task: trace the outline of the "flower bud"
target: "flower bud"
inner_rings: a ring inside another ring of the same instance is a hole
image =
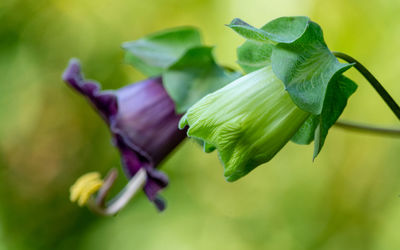
[[[192,106],[181,120],[179,126],[183,128],[188,125],[188,136],[202,140],[204,144],[204,150],[207,152],[217,149],[221,160],[224,166],[224,175],[228,181],[234,181],[247,174],[257,166],[270,160],[293,136],[309,116],[309,113],[303,111],[294,104],[284,87],[282,81],[277,78],[272,70],[271,65],[244,76],[234,81],[217,91],[206,96]]]

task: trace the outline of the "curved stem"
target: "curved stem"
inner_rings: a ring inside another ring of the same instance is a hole
[[[346,129],[353,130],[359,132],[370,133],[388,136],[399,136],[400,138],[400,129],[388,128],[379,127],[365,124],[358,123],[347,121],[337,121],[334,126],[340,127]]]
[[[99,191],[97,199],[92,199],[88,206],[91,210],[101,215],[108,216],[114,215],[124,207],[138,192],[142,188],[145,183],[147,179],[147,175],[145,169],[142,168],[132,177],[122,191],[110,201],[106,203],[105,202],[106,195],[113,184],[117,176],[115,171],[112,170],[108,175],[104,183],[105,183]]]
[[[344,53],[340,52],[333,52],[333,54],[337,57],[342,59],[348,62],[349,63],[354,63],[354,66],[366,79],[378,93],[385,102],[393,112],[400,121],[400,108],[399,106],[390,95],[383,87],[380,83],[372,74],[369,70],[365,68],[362,64],[352,57]]]

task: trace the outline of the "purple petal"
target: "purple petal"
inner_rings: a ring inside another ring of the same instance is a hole
[[[118,101],[118,105],[120,109],[114,123],[110,126],[113,133],[118,134],[122,136],[126,144],[138,151],[143,151],[147,153],[149,162],[157,166],[171,151],[177,145],[186,137],[185,131],[180,131],[177,126],[181,116],[176,114],[174,103],[165,90],[162,84],[161,78],[153,78],[133,84],[127,86],[116,91]]]
[[[115,139],[121,155],[121,160],[127,175],[130,178],[141,168],[145,168],[148,176],[147,180],[143,189],[149,200],[153,202],[161,212],[165,207],[164,202],[158,194],[158,193],[168,185],[168,178],[165,174],[160,171],[158,171],[144,158],[141,155],[134,151],[125,144],[118,134]]]
[[[159,211],[163,211],[166,207],[166,203],[162,198],[158,197],[154,200],[155,207],[156,206]]]
[[[67,68],[62,76],[63,80],[76,90],[89,99],[96,109],[106,122],[110,123],[110,120],[117,114],[118,110],[118,104],[116,95],[110,91],[108,92],[100,92],[100,85],[95,82],[85,81],[81,69],[79,61],[75,59],[71,59]]]

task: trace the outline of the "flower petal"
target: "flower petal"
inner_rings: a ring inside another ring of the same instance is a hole
[[[100,87],[98,83],[90,81],[85,81],[83,75],[81,71],[81,67],[79,61],[75,59],[71,59],[67,68],[64,73],[62,77],[65,82],[69,83],[69,85],[79,92],[87,98],[88,98],[105,121],[109,123],[112,117],[116,115],[118,111],[118,107],[117,98],[115,94],[110,91],[106,92],[100,92]]]

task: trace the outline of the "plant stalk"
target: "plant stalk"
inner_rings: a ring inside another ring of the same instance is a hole
[[[364,77],[372,86],[378,93],[385,102],[400,121],[400,108],[399,106],[390,95],[384,88],[380,82],[374,77],[370,71],[354,58],[344,53],[340,52],[333,52],[334,55],[338,58],[340,58],[344,60],[349,63],[354,63],[354,66]]]

